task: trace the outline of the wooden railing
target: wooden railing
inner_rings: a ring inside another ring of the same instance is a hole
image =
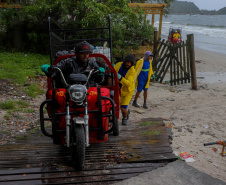
[[[168,73],[169,80],[168,82],[172,85],[182,84],[185,83],[190,83],[191,81],[192,89],[197,89],[196,70],[195,65],[194,42],[194,37],[192,33],[191,35],[187,35],[187,41],[184,41],[180,43],[174,44],[172,43],[167,40],[158,40],[154,48],[153,69],[155,72],[156,81],[159,81],[161,84]]]

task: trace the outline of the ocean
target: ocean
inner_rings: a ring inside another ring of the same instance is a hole
[[[191,15],[187,14],[189,15],[170,15],[169,14],[167,18],[163,17],[162,30],[162,39],[167,39],[170,27],[177,28],[182,28],[182,40],[186,40],[188,34],[194,34],[195,43],[195,47],[206,50],[217,52],[224,54],[226,54],[226,15]],[[154,26],[158,29],[159,23],[159,17],[157,14],[155,17],[155,22]],[[151,15],[146,16],[150,21],[151,23]]]

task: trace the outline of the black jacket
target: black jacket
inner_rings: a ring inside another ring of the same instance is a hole
[[[99,67],[95,60],[88,60],[87,62],[81,61],[80,61],[75,57],[71,57],[73,58],[69,58],[61,60],[61,61],[55,66],[61,69],[64,76],[67,82],[67,80],[70,74],[78,74],[83,73],[88,69],[92,69],[96,70],[100,68]],[[89,83],[89,86],[96,86],[96,83],[100,82],[100,76],[96,75],[92,78]]]

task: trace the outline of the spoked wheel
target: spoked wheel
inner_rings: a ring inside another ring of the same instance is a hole
[[[119,127],[118,120],[115,114],[114,117],[115,119],[114,120],[113,133],[114,136],[118,136],[119,134]]]
[[[73,167],[77,169],[82,169],[84,167],[85,159],[85,134],[83,126],[78,124],[75,124],[72,131],[72,147],[71,145],[72,157]]]

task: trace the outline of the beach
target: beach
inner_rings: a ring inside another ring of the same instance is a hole
[[[138,108],[132,107],[132,100],[129,107],[131,111],[130,122],[137,121],[143,118],[163,118],[166,125],[172,126],[173,139],[171,146],[175,154],[187,152],[195,157],[192,158],[196,161],[186,163],[197,169],[216,178],[226,182],[226,156],[222,157],[220,154],[222,151],[222,145],[216,145],[204,146],[204,143],[213,142],[220,140],[226,140],[226,76],[225,70],[226,66],[226,55],[220,54],[216,52],[195,48],[195,54],[197,77],[198,90],[192,90],[190,83],[181,85],[171,86],[168,84],[161,84],[156,82],[152,82],[148,91],[148,103],[149,109]],[[143,92],[138,100],[139,105],[143,105]],[[133,125],[128,124],[131,128]]]

